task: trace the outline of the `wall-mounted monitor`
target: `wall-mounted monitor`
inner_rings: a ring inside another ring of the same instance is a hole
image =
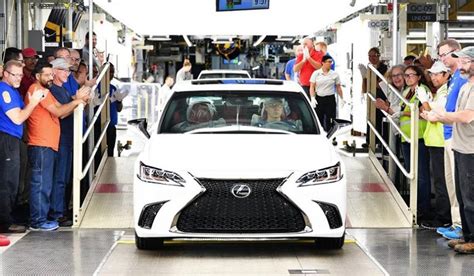
[[[221,11],[227,11],[248,10],[265,9],[269,9],[269,1],[271,0],[216,0],[216,11],[220,12]]]

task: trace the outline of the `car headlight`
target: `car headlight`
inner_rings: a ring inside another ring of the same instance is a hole
[[[140,162],[140,169],[138,177],[141,180],[145,182],[168,185],[184,187],[183,185],[186,181],[178,174],[174,172],[164,170],[145,165],[144,163]]]
[[[339,162],[334,166],[309,172],[300,177],[300,178],[295,182],[299,184],[299,187],[314,185],[325,184],[339,181],[342,177],[341,167]]]

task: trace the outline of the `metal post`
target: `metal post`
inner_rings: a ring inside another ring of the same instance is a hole
[[[413,215],[413,225],[417,225],[417,204],[418,170],[418,149],[419,135],[418,131],[419,117],[419,113],[418,106],[414,103],[411,107],[411,130],[410,153],[410,173],[412,177],[410,180],[410,208]]]
[[[392,33],[393,51],[393,55],[392,59],[393,61],[393,65],[399,64],[400,60],[401,60],[400,53],[400,41],[398,35],[398,0],[393,0],[393,12]]]
[[[66,37],[66,41],[71,42],[73,41],[73,36],[72,38],[73,32],[73,11],[72,0],[70,0],[70,4],[67,11],[66,30],[67,30]]]
[[[93,79],[93,68],[94,64],[93,59],[93,0],[89,0],[89,46],[88,44],[89,50],[89,79]],[[89,135],[88,144],[88,156],[90,157],[92,154],[95,142],[94,143],[95,138],[94,133],[94,128],[93,128]],[[94,113],[94,107],[91,103],[88,106],[88,123],[92,120]],[[90,166],[88,178],[89,178],[89,184],[92,184],[94,173],[94,166]]]
[[[80,186],[81,186],[80,182],[83,177],[82,172],[82,153],[83,145],[82,141],[83,125],[83,117],[84,107],[81,103],[74,111],[74,120],[73,155],[73,226],[77,227],[79,223],[81,214],[80,198],[81,198],[80,192],[81,192]]]
[[[22,34],[23,36],[22,29],[22,0],[16,0],[16,22],[17,20],[16,32],[17,48],[22,49],[23,47]]]
[[[7,22],[7,6],[6,1],[1,1],[0,4],[0,49],[3,54],[6,48],[7,48],[6,44],[7,36],[7,27],[8,29]],[[3,59],[0,59],[0,64],[3,64]]]
[[[369,71],[367,82],[368,80],[368,84],[367,86],[368,88],[367,93],[370,93],[374,98],[376,97],[377,77],[375,73],[371,70],[367,70]],[[367,99],[368,116],[368,120],[374,125],[376,125],[376,110],[375,105],[372,101],[368,100]],[[376,144],[376,137],[372,130],[371,132],[370,130],[369,143],[369,147],[375,154]]]

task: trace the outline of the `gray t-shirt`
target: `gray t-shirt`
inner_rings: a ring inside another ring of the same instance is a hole
[[[340,80],[339,75],[335,71],[331,70],[325,75],[321,69],[318,70],[313,72],[311,76],[310,81],[312,83],[316,83],[316,94],[321,97],[326,96],[333,95],[336,93],[336,89],[335,85],[340,84]]]
[[[176,82],[179,82],[187,80],[192,80],[192,76],[191,72],[186,72],[183,67],[177,72],[176,77]]]
[[[455,123],[453,129],[453,137],[452,146],[454,150],[460,153],[467,154],[474,154],[474,121],[468,124],[464,123]],[[456,111],[467,110],[474,110],[474,85],[468,81],[460,90],[456,106]]]

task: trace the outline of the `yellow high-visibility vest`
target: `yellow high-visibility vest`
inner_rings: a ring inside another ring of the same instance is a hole
[[[424,141],[426,146],[435,147],[444,147],[445,140],[444,139],[444,135],[443,124],[440,122],[427,122],[427,126],[423,135]],[[447,82],[438,89],[433,102],[437,102],[440,99],[447,97],[448,89]]]
[[[406,106],[401,110],[400,123],[400,128],[403,133],[408,137],[411,137],[411,117],[409,116],[403,115],[403,113],[412,111],[409,107],[410,106]],[[419,139],[423,139],[423,135],[425,131],[427,123],[426,120],[420,118],[416,118],[419,119],[418,127],[419,131],[418,133],[419,137]],[[411,103],[418,105],[419,101],[416,97],[416,95],[413,95],[409,101]],[[421,84],[419,88],[420,89],[425,89],[427,92],[431,94],[430,89],[425,85]],[[411,88],[407,87],[403,92],[403,96],[405,97],[409,93]],[[401,136],[402,142],[406,142],[402,135],[402,138]],[[402,107],[404,106],[403,101],[400,103]]]

